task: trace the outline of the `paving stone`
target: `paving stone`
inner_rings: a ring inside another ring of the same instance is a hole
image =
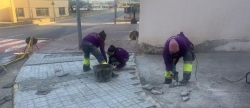
[[[189,98],[188,96],[184,96],[186,97],[182,97],[182,99],[184,102],[190,99]]]
[[[152,91],[151,89],[151,93],[155,94],[156,95],[160,95],[164,93],[162,91],[153,89]]]
[[[85,106],[89,106],[92,105],[89,101],[86,101],[82,102]]]
[[[65,106],[73,105],[76,104],[74,101],[70,100],[65,100],[67,101],[62,101],[62,104]]]
[[[98,98],[97,96],[93,94],[94,95],[89,95],[85,96],[87,100],[90,100]]]
[[[95,103],[92,105],[96,108],[100,108],[107,107],[109,106],[105,103],[103,102],[97,102],[99,103]]]
[[[60,103],[61,101],[58,99],[51,99],[53,100],[48,100],[48,104]]]
[[[58,77],[64,77],[70,74],[66,73],[64,74],[59,74]]]
[[[188,96],[189,94],[189,92],[181,92],[180,95],[183,96]]]
[[[113,97],[109,95],[100,97],[103,101],[113,99]]]
[[[60,98],[61,101],[67,101],[72,99],[70,96],[66,95],[66,96]]]
[[[96,108],[92,105],[88,105],[90,106],[87,106],[87,108]]]
[[[34,108],[36,106],[33,104],[28,104],[27,108]]]
[[[69,106],[64,106],[64,108],[78,108],[78,106],[76,105],[67,105]]]
[[[13,86],[13,85],[17,83],[13,82],[10,82],[12,83],[9,83],[3,86],[2,88],[9,88]]]
[[[143,86],[142,87],[142,88],[147,90],[151,90],[155,87],[152,85],[148,84]]]
[[[96,103],[102,102],[103,101],[99,98],[94,99],[88,101],[93,104]]]
[[[47,94],[52,90],[48,89],[41,89],[37,91],[36,94],[37,95],[46,95]]]
[[[6,101],[3,99],[5,98],[1,99],[0,100],[0,105],[4,104]]]
[[[5,96],[4,99],[6,102],[12,100],[12,96]]]

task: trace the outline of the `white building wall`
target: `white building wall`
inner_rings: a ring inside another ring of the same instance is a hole
[[[164,45],[165,42],[170,36],[178,34],[181,31],[196,45],[201,43],[207,40],[230,39],[250,39],[250,0],[141,0],[140,25],[139,27],[140,35],[139,41],[140,43],[144,42],[153,45],[160,46]]]

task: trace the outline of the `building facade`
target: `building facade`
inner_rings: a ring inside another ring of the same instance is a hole
[[[68,0],[3,0],[4,3],[7,4],[10,9],[8,10],[13,9],[10,11],[2,11],[2,12],[10,14],[9,17],[4,16],[0,16],[0,23],[1,22],[16,22],[10,19],[24,20],[27,19],[32,19],[49,18],[58,17],[67,16],[69,15],[68,6]],[[9,3],[7,2],[11,1],[13,2]],[[0,7],[2,7],[1,4]],[[1,18],[1,17],[3,17],[5,18]],[[1,9],[0,12],[1,14]],[[1,2],[2,4],[2,1]],[[13,16],[10,16],[11,15]]]
[[[17,20],[15,16],[16,16],[14,4],[13,0],[1,0],[0,5],[0,22],[17,22]]]

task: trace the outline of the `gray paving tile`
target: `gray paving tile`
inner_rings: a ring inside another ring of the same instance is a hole
[[[64,108],[80,108],[76,105],[67,105],[69,106],[64,106]]]
[[[113,97],[109,95],[104,96],[100,97],[103,101],[108,100],[114,99],[113,98]]]
[[[89,95],[85,96],[87,100],[90,100],[98,98],[94,93],[93,95]]]
[[[109,107],[106,103],[102,102],[99,102],[92,105],[95,107],[98,108],[106,107]]]
[[[53,86],[54,90],[53,90],[48,94],[44,96],[34,96],[34,92],[28,92],[26,91],[20,94],[20,99],[17,103],[23,102],[22,106],[29,107],[40,107],[61,108],[75,108],[73,107],[80,108],[88,107],[99,108],[108,108],[112,107],[117,108],[128,108],[126,107],[137,108],[150,106],[153,104],[146,102],[142,102],[136,99],[136,98],[140,97],[134,93],[142,90],[142,89],[132,85],[132,84],[140,82],[129,78],[135,77],[129,73],[131,71],[125,71],[119,74],[122,75],[106,83],[99,83],[95,82],[95,78],[93,73],[82,73],[82,61],[75,62],[71,62],[48,64],[40,66],[39,65],[26,67],[21,69],[23,71],[22,75],[18,75],[17,79],[18,81],[33,77],[36,78],[41,78],[43,79],[49,77],[55,76],[55,70],[59,69],[61,73],[68,73],[77,75],[82,74],[86,76],[79,79],[71,80],[65,82],[57,83],[56,86]],[[73,57],[59,57],[61,58],[48,59],[41,61],[44,62],[62,61],[67,60],[75,60],[79,58]],[[35,72],[30,73],[31,71]],[[93,64],[91,60],[92,66]],[[22,105],[16,104],[20,106]]]
[[[99,98],[97,98],[95,99],[89,100],[89,102],[93,104],[98,103],[103,101]]]

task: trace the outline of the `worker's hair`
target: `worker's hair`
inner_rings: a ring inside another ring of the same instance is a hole
[[[106,34],[104,30],[102,30],[99,34],[100,38],[103,40],[107,39],[106,38]]]
[[[114,52],[118,49],[113,45],[110,45],[109,49],[108,47],[108,52]]]

